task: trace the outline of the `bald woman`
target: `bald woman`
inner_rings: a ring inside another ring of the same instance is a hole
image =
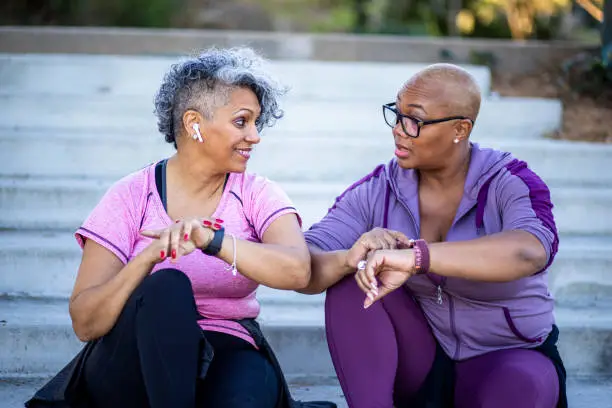
[[[470,74],[458,66],[435,63],[415,75],[399,90],[395,102],[383,105],[384,120],[392,129],[396,155],[388,164],[382,164],[343,193],[326,216],[305,233],[312,260],[312,277],[304,293],[326,292],[326,331],[331,357],[350,408],[435,407],[480,408],[541,408],[566,407],[565,370],[556,346],[559,333],[553,317],[554,301],[547,288],[547,270],[557,253],[558,239],[548,186],[523,162],[507,153],[479,146],[469,140],[481,104],[481,91]]]

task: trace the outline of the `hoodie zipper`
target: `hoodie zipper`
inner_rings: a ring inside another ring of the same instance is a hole
[[[436,297],[436,300],[439,305],[443,305],[443,286],[447,278],[435,276],[439,278],[438,282],[433,276],[428,273],[427,276],[430,281],[435,285],[435,288],[433,296]],[[384,203],[383,228],[386,229],[388,228],[388,217],[390,197],[392,190],[390,183],[387,180],[387,186]],[[420,235],[420,227],[416,224],[416,220],[411,210],[407,207],[403,201],[399,200],[402,205],[405,209],[409,216],[414,228],[418,235]]]
[[[456,330],[455,313],[454,301],[451,296],[448,296],[449,306],[450,319],[451,331],[455,340],[455,352],[452,360],[458,360],[460,351],[460,344],[459,337]]]

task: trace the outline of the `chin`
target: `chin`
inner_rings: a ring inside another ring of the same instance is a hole
[[[417,168],[417,164],[414,160],[408,159],[402,159],[396,158],[398,164],[400,168],[405,169],[415,169]]]
[[[244,164],[234,164],[231,166],[230,167],[228,171],[232,173],[244,173],[247,169],[246,163]]]

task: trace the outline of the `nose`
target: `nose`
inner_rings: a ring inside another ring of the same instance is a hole
[[[392,129],[392,132],[393,136],[398,137],[404,138],[408,137],[403,130],[401,123],[398,121]]]
[[[261,138],[259,134],[259,132],[256,127],[253,127],[251,131],[249,132],[248,133],[245,139],[248,142],[252,144],[257,144],[260,142]]]

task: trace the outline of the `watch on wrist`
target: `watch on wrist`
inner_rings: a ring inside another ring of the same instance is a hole
[[[225,229],[223,227],[214,231],[213,239],[211,241],[206,247],[202,249],[203,253],[210,256],[215,256],[220,252],[222,245],[225,233]]]

